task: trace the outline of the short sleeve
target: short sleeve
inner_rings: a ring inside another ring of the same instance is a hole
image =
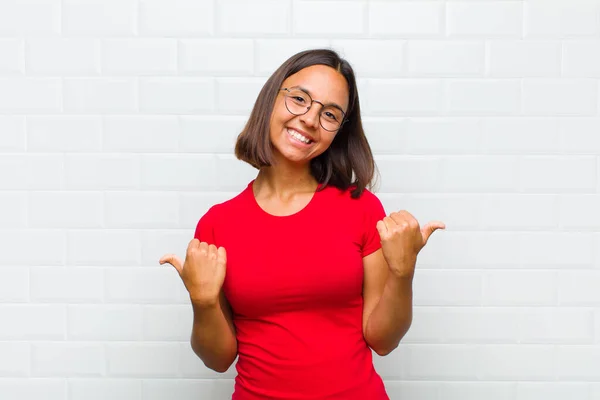
[[[214,223],[213,225],[215,209],[212,207],[202,216],[197,224],[194,236],[197,239],[201,242],[206,242],[209,244],[215,244],[214,231]]]
[[[363,201],[364,213],[362,230],[363,228],[363,238],[361,252],[362,258],[378,250],[381,246],[380,237],[376,226],[378,221],[383,219],[386,215],[384,208],[379,198],[369,191],[365,190],[362,195],[364,197]]]

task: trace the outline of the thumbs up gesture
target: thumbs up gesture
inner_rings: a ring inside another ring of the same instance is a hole
[[[222,247],[217,248],[215,245],[210,245],[205,242],[201,242],[197,239],[193,239],[189,244],[187,249],[185,261],[182,263],[181,259],[173,254],[168,254],[162,257],[159,262],[161,265],[167,263],[172,265],[178,272],[188,292],[193,303],[200,305],[213,306],[219,303],[219,295],[224,282],[226,271],[226,250]]]
[[[383,254],[393,275],[400,278],[412,278],[414,275],[414,270],[417,256],[420,251],[426,244],[432,233],[438,229],[445,229],[445,224],[439,221],[431,222],[421,227],[416,219],[409,213],[404,211],[394,212],[379,221],[376,226],[381,239],[382,249]]]

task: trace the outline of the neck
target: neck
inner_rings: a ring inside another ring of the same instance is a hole
[[[268,192],[275,194],[279,197],[286,197],[300,192],[313,192],[317,189],[318,182],[310,173],[310,167],[308,164],[304,165],[299,165],[285,164],[281,163],[270,167],[265,167],[261,168],[255,181],[255,190],[259,191],[266,190]]]

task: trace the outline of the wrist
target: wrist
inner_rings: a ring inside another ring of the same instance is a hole
[[[209,298],[197,296],[190,295],[190,299],[191,303],[194,308],[205,309],[210,309],[215,308],[220,305],[219,304],[219,297],[213,298]]]

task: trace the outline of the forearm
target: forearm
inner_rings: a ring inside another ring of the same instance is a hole
[[[370,347],[376,351],[379,355],[387,355],[398,346],[399,342],[409,329],[412,321],[412,277],[399,277],[389,273],[382,296],[368,319],[365,334],[365,338]]]
[[[225,372],[235,360],[237,353],[237,342],[233,328],[228,321],[219,303],[210,306],[202,305],[192,302],[193,311],[194,315],[191,339],[191,346],[194,351],[207,367],[218,372]]]

